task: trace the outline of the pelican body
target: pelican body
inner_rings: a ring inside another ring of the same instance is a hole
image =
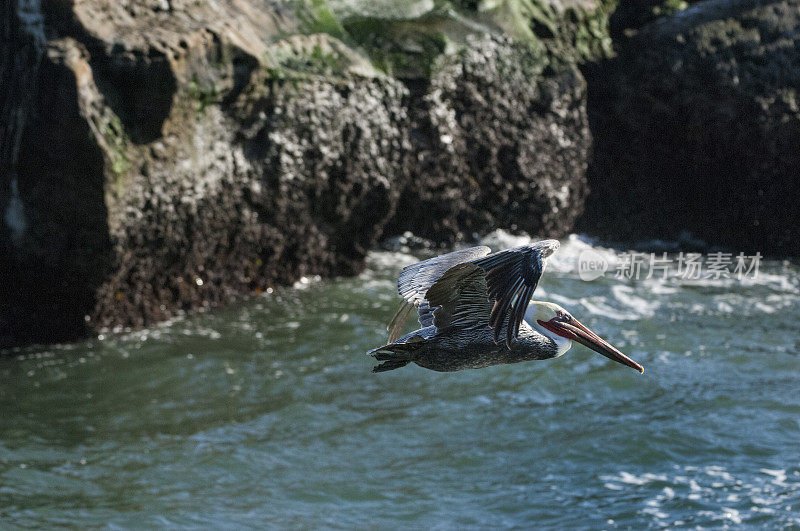
[[[483,368],[493,365],[554,358],[564,354],[576,341],[613,360],[643,372],[642,367],[595,334],[556,303],[530,300],[546,264],[546,259],[560,246],[556,240],[546,240],[529,245],[490,254],[487,247],[474,247],[433,258],[404,268],[398,280],[398,291],[405,300],[389,324],[389,343],[367,353],[383,363],[373,368],[373,372],[382,372],[399,368],[411,363],[428,369],[443,372]],[[398,338],[401,327],[414,307],[418,311],[421,328]]]
[[[505,344],[504,331],[500,338],[503,342],[499,344],[494,342],[494,335],[491,328],[471,330],[452,329],[440,331],[434,326],[422,328],[399,339],[394,345],[405,344],[415,347],[409,351],[409,360],[421,367],[440,372],[447,372],[465,369],[477,369],[499,364],[506,364],[553,358],[563,354],[568,349],[560,348],[557,342],[533,330],[526,322],[520,327],[519,336],[510,343],[510,348]],[[379,360],[381,359],[380,348],[372,353]],[[419,337],[423,337],[425,341],[415,341]]]

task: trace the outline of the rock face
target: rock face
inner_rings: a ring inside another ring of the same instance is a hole
[[[730,246],[733,250],[800,256],[800,229],[796,199],[800,193],[800,99],[800,3],[796,0],[761,2],[750,0],[707,0],[642,27],[635,35],[618,43],[619,56],[587,69],[590,117],[596,150],[589,174],[591,190],[583,230],[620,239],[663,237],[676,239],[684,229],[709,242]]]
[[[157,322],[184,310],[222,303],[309,275],[356,274],[367,251],[386,232],[412,229],[443,243],[500,225],[548,234],[569,232],[582,204],[590,139],[585,109],[585,85],[575,65],[582,58],[601,55],[609,43],[601,21],[608,15],[603,4],[548,4],[517,0],[493,6],[403,1],[386,13],[374,12],[373,3],[304,1],[186,0],[50,2],[3,2],[3,76],[16,82],[3,86],[2,172],[0,179],[0,347],[72,339],[103,327],[139,327]]]
[[[393,231],[405,228],[438,241],[452,241],[475,234],[486,234],[498,226],[538,234],[560,235],[573,226],[582,209],[586,188],[585,174],[591,140],[587,125],[584,82],[576,68],[565,68],[550,76],[541,75],[542,62],[523,46],[516,47],[506,41],[484,40],[447,59],[412,107],[418,176],[403,194],[402,204],[414,207],[400,209],[392,222]]]

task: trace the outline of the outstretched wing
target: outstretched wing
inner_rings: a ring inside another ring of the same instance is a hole
[[[471,327],[483,323],[494,330],[494,340],[498,343],[504,324],[506,328],[506,344],[510,349],[510,344],[517,336],[527,308],[545,267],[546,259],[560,247],[557,240],[544,240],[535,243],[487,255],[489,249],[483,246],[457,251],[408,266],[402,271],[398,283],[398,291],[405,300],[389,324],[390,342],[396,340],[405,321],[413,308],[418,306],[421,326],[461,326],[468,322]],[[487,309],[492,304],[488,317],[484,322],[479,319],[481,308]],[[480,292],[483,285],[486,292]],[[483,303],[478,302],[483,295]]]
[[[433,324],[439,329],[451,326],[461,329],[471,329],[487,327],[489,323],[490,305],[487,292],[486,273],[482,268],[474,263],[462,263],[452,267],[428,289],[425,296],[428,304],[433,308]]]
[[[545,267],[546,259],[559,248],[559,242],[555,240],[545,240],[496,253],[471,261],[485,270],[488,298],[494,301],[488,324],[494,330],[495,342],[498,342],[503,324],[506,323],[506,344],[510,349],[510,344],[518,335],[519,329],[530,301]]]
[[[398,279],[398,292],[404,300],[387,327],[390,333],[389,342],[395,341],[399,336],[403,326],[411,312],[416,306],[419,310],[420,325],[425,326],[433,325],[433,315],[428,304],[424,304],[427,290],[451,268],[456,265],[485,256],[491,252],[487,246],[478,246],[452,252],[410,265],[403,269]]]
[[[488,255],[491,250],[485,246],[478,246],[452,252],[425,260],[408,266],[403,269],[398,279],[398,292],[406,301],[417,304],[426,299],[426,292],[443,274],[456,265]]]

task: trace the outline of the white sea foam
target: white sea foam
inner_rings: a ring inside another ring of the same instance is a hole
[[[633,287],[627,285],[619,284],[612,286],[611,290],[614,297],[637,315],[641,317],[652,317],[660,304],[658,300],[654,299],[648,300],[636,295]]]
[[[779,486],[786,486],[787,474],[785,470],[781,469],[771,469],[761,468],[760,471],[764,473],[773,477],[774,479],[771,480],[772,483]]]
[[[370,251],[367,256],[368,269],[365,272],[366,275],[372,269],[397,269],[397,271],[408,265],[418,262],[421,259],[407,253],[387,251]]]
[[[647,279],[647,264],[643,264],[641,279],[618,278],[617,269],[623,255],[630,252],[623,248],[614,249],[602,246],[594,239],[581,235],[572,234],[561,239],[561,249],[548,259],[548,268],[534,296],[537,300],[548,300],[560,304],[576,315],[584,316],[588,314],[617,321],[633,321],[653,319],[667,308],[688,313],[708,315],[738,315],[744,317],[775,314],[800,304],[800,277],[791,263],[763,260],[756,279],[718,278],[685,279],[677,274],[677,254],[667,255],[674,260],[666,279],[658,273]],[[377,280],[393,282],[403,267],[430,256],[429,252],[416,256],[407,252],[387,251],[375,251],[368,254],[368,268],[359,278],[364,282]],[[517,235],[498,229],[479,241],[495,251],[528,243],[534,239],[526,235]],[[586,253],[591,253],[592,260],[604,261],[604,273],[590,281],[580,272],[584,265]],[[364,286],[380,292],[381,286]],[[702,300],[695,296],[698,292],[703,295]],[[580,283],[571,282],[575,279],[582,279]]]
[[[703,467],[674,465],[673,469],[678,473],[672,475],[647,473],[637,474],[621,471],[613,475],[603,475],[599,477],[606,489],[616,491],[631,489],[642,489],[652,482],[668,483],[661,491],[641,502],[639,513],[657,521],[658,525],[680,525],[679,521],[670,521],[670,512],[675,500],[688,499],[715,508],[705,509],[697,512],[697,517],[707,524],[717,525],[742,524],[757,514],[772,514],[778,511],[794,511],[792,501],[800,489],[800,472],[791,476],[786,470],[761,468],[762,477],[747,475],[749,481],[742,480],[732,471],[717,464]],[[796,524],[800,522],[799,518],[792,521]],[[716,505],[724,499],[724,504]]]
[[[601,277],[608,281],[633,282],[638,291],[646,290],[653,294],[666,295],[674,293],[681,287],[704,288],[716,288],[728,291],[738,291],[756,287],[768,287],[774,292],[800,294],[800,284],[794,276],[775,271],[776,267],[780,268],[793,267],[787,263],[778,264],[764,260],[755,279],[748,276],[738,278],[732,274],[718,278],[691,278],[678,274],[678,253],[672,252],[666,256],[671,262],[665,279],[658,269],[648,279],[649,261],[643,263],[640,277],[634,280],[617,278],[618,269],[624,257],[635,251],[623,248],[611,248],[600,245],[596,239],[578,234],[571,234],[560,240],[561,248],[548,259],[548,271],[559,276],[578,276],[578,264],[582,254],[590,252],[595,259],[605,263],[606,271]],[[542,238],[532,238],[525,234],[514,234],[502,229],[497,229],[479,240],[480,244],[486,245],[495,251],[526,244]],[[406,253],[381,251],[369,253],[368,259],[371,266],[380,267],[400,267],[416,262],[419,258]],[[671,245],[655,240],[644,245],[659,246],[666,248],[677,248],[677,244]],[[641,256],[649,257],[649,253],[640,253]],[[660,258],[659,252],[655,257]],[[770,263],[770,267],[763,266]]]
[[[306,289],[312,285],[318,283],[322,278],[318,275],[314,275],[310,276],[303,276],[291,286],[295,289]]]
[[[644,317],[648,317],[630,309],[622,309],[609,303],[607,298],[602,296],[595,296],[590,298],[581,298],[580,303],[587,313],[600,316],[604,316],[617,321],[638,320]]]
[[[522,235],[514,235],[502,229],[498,229],[480,239],[480,243],[489,247],[494,251],[496,251],[528,244],[534,240],[529,236],[524,234]]]

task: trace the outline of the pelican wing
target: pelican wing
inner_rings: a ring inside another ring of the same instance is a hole
[[[424,327],[430,326],[434,324],[434,313],[435,308],[432,308],[427,300],[423,300],[417,307],[418,315],[418,320],[421,326]]]
[[[390,333],[389,342],[395,341],[399,336],[404,324],[415,307],[419,309],[419,321],[422,327],[433,325],[433,315],[429,305],[423,303],[426,299],[425,295],[429,288],[451,268],[456,265],[488,255],[491,250],[485,246],[478,246],[456,251],[422,261],[408,266],[403,269],[398,279],[398,292],[404,300],[387,327]]]
[[[451,326],[461,329],[473,329],[481,327],[488,327],[490,314],[490,306],[487,291],[486,273],[482,268],[474,263],[462,263],[452,267],[428,289],[425,296],[428,304],[433,308],[433,325],[440,329]]]
[[[487,246],[477,246],[452,252],[425,260],[405,267],[401,272],[398,279],[398,292],[406,301],[417,304],[426,299],[426,294],[429,288],[453,266],[489,255],[491,251]]]
[[[499,341],[502,327],[506,322],[506,344],[510,349],[510,344],[518,335],[519,329],[530,301],[545,267],[545,259],[558,249],[559,243],[555,240],[543,240],[532,244],[497,252],[471,262],[485,270],[488,298],[494,302],[488,324],[494,330],[495,342]]]

